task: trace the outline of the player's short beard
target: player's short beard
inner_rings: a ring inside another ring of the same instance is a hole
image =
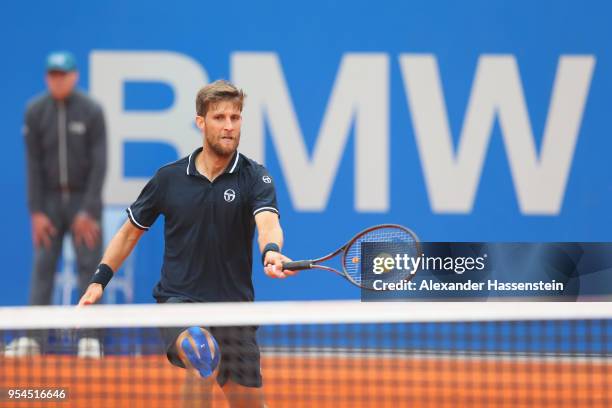
[[[217,143],[207,138],[206,139],[207,144],[210,148],[217,156],[224,157],[230,157],[234,154],[237,149],[240,138],[240,133],[238,133],[236,137],[236,141],[238,142],[234,148],[225,148],[219,143]]]

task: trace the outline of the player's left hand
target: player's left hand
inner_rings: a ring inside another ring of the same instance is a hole
[[[78,305],[79,307],[89,305],[95,304],[102,298],[103,294],[103,289],[101,284],[97,283],[91,283],[79,301]]]
[[[85,244],[89,249],[93,249],[98,242],[100,235],[100,228],[97,221],[86,213],[80,212],[75,217],[72,225],[72,229],[75,245]]]
[[[287,262],[291,262],[291,259],[284,255],[278,252],[272,251],[268,251],[266,254],[264,265],[265,263],[264,271],[266,275],[272,278],[285,278],[288,276],[296,275],[297,271],[287,270],[288,269],[282,270],[282,264]]]

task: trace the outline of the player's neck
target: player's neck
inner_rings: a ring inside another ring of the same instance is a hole
[[[197,171],[212,182],[220,175],[221,175],[229,163],[233,156],[233,154],[228,156],[221,156],[217,154],[211,149],[204,148],[198,155],[195,162]]]

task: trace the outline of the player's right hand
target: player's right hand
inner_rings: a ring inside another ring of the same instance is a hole
[[[97,283],[91,283],[88,287],[85,293],[81,298],[77,306],[83,306],[97,303],[101,299],[103,295],[103,289],[101,284]]]
[[[283,263],[291,262],[291,259],[284,255],[278,252],[272,251],[268,251],[265,258],[264,262],[265,264],[264,271],[266,275],[272,278],[285,278],[288,276],[296,275],[297,271],[287,270],[283,270]]]
[[[43,246],[48,249],[50,248],[51,244],[51,237],[55,236],[57,232],[54,226],[51,221],[44,213],[40,212],[36,212],[31,215],[32,229],[32,236],[34,244],[36,248]]]

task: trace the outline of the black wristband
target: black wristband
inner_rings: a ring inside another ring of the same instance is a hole
[[[96,270],[89,283],[97,283],[102,284],[103,290],[112,278],[114,274],[112,269],[108,265],[101,263]]]
[[[266,244],[262,252],[262,263],[265,267],[265,259],[267,252],[272,251],[276,252],[280,252],[280,246],[275,243],[270,243]]]

